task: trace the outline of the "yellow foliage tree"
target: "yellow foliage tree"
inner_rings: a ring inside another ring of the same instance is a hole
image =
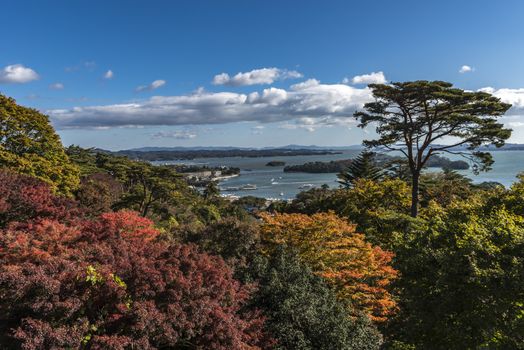
[[[390,283],[397,275],[397,271],[390,266],[393,254],[367,243],[362,234],[355,232],[355,225],[349,223],[343,219],[330,212],[311,215],[299,214],[262,214],[263,222],[261,232],[266,249],[270,250],[282,243],[296,249],[301,259],[336,289],[339,298],[349,301],[355,313],[363,312],[376,322],[383,322],[396,310],[396,303],[387,288]]]
[[[0,94],[0,168],[9,168],[19,173],[30,175],[38,178],[49,184],[54,191],[64,194],[70,194],[79,186],[79,169],[71,163],[63,148],[59,137],[51,125],[47,116],[34,109],[24,107],[17,104],[15,100]]]

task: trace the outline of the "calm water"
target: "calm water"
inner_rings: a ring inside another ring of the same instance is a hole
[[[190,161],[175,161],[169,163],[199,164],[199,165],[239,167],[242,175],[219,182],[221,188],[242,186],[248,184],[253,184],[257,186],[257,190],[249,190],[227,191],[222,193],[240,196],[252,195],[260,197],[289,199],[294,197],[298,193],[304,190],[298,187],[309,183],[317,187],[326,184],[332,187],[338,187],[336,174],[283,173],[283,167],[269,167],[265,165],[268,161],[277,160],[284,161],[288,165],[293,165],[316,161],[325,161],[354,158],[360,151],[343,151],[343,154],[328,155],[247,158],[237,157],[195,159]],[[495,164],[490,172],[474,175],[470,170],[458,171],[469,177],[476,183],[487,181],[496,181],[508,186],[514,182],[518,173],[524,171],[524,151],[497,151],[492,153],[495,160]],[[452,159],[461,159],[456,156],[446,155]]]

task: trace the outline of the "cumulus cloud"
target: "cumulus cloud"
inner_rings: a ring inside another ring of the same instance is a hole
[[[39,79],[39,75],[32,69],[21,64],[15,64],[13,65],[9,65],[1,69],[0,70],[0,83],[26,83],[35,80]]]
[[[512,104],[512,108],[509,110],[509,114],[524,114],[524,88],[513,89],[507,88],[496,89],[492,87],[485,87],[478,90],[489,93],[501,99],[501,101],[507,103]]]
[[[301,78],[303,76],[300,72],[276,68],[265,68],[257,69],[247,72],[240,72],[233,76],[231,76],[227,73],[222,73],[215,76],[212,82],[215,85],[240,86],[263,84],[271,84],[278,80]]]
[[[322,84],[317,81],[308,81],[294,85],[288,90],[273,87],[249,94],[229,92],[217,92],[213,93],[200,90],[188,95],[168,96],[155,96],[148,99],[127,103],[108,105],[77,107],[69,109],[57,109],[48,111],[56,127],[61,128],[85,128],[101,126],[162,125],[188,125],[219,124],[246,121],[251,121],[263,123],[288,121],[299,118],[324,118],[324,125],[335,120],[352,119],[353,112],[372,99],[369,88],[357,88],[342,84]]]
[[[55,90],[63,90],[64,88],[64,84],[59,82],[55,82],[57,83],[50,84],[49,87],[50,89]]]
[[[485,87],[477,90],[479,91],[486,92],[491,94],[499,98],[503,102],[511,104],[512,106],[504,116],[499,119],[502,123],[511,128],[522,128],[524,125],[524,88],[520,88],[514,89],[506,88],[496,89],[492,87]]]
[[[194,131],[182,130],[183,131],[178,130],[176,131],[160,131],[154,134],[153,133],[153,138],[164,138],[183,139],[192,139],[197,137],[197,135]]]
[[[143,85],[139,86],[134,90],[138,92],[145,91],[150,91],[155,90],[165,85],[167,81],[163,80],[156,80],[151,83],[147,85]]]
[[[351,118],[343,117],[335,117],[327,116],[318,118],[306,117],[298,118],[294,120],[289,122],[285,122],[279,125],[279,128],[284,129],[288,129],[292,130],[303,129],[308,131],[313,132],[320,128],[331,127],[343,127],[349,129],[353,126],[357,124],[356,120]]]
[[[292,85],[291,88],[293,90],[302,90],[316,86],[317,86],[321,83],[318,80],[314,79],[307,79],[309,80]]]
[[[373,72],[368,74],[359,75],[355,76],[351,79],[351,83],[354,84],[384,84],[386,83],[386,79],[384,73],[381,71],[377,72]],[[342,83],[349,83],[349,79],[345,78]]]
[[[474,71],[474,68],[468,65],[464,65],[459,69],[459,73],[463,74],[466,73]]]
[[[514,128],[524,127],[524,122],[520,121],[515,121],[511,122],[508,122],[506,123],[509,127]]]
[[[114,76],[114,74],[112,70],[110,70],[106,71],[106,72],[103,77],[105,78],[103,79],[108,79],[108,80],[113,78]]]

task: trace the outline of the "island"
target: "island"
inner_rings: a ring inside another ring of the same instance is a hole
[[[285,166],[283,170],[285,172],[321,173],[339,173],[345,170],[351,163],[353,159],[345,159],[343,160],[337,160],[326,162],[317,161],[304,163],[299,165],[293,165]],[[438,168],[456,170],[465,170],[469,169],[469,163],[463,160],[451,160],[445,157],[435,155],[429,159],[426,165],[427,168]],[[387,167],[387,164],[396,161],[402,161],[402,158],[381,153],[378,153],[375,158],[376,164],[381,167]]]
[[[203,187],[211,181],[218,181],[233,177],[240,176],[240,168],[223,166],[215,167],[193,165],[177,164],[167,165],[167,166],[174,169],[177,172],[183,175],[188,184],[197,187]]]
[[[131,159],[149,161],[161,161],[184,160],[189,160],[197,158],[213,158],[236,157],[248,157],[252,158],[259,157],[299,156],[320,155],[329,155],[340,154],[340,151],[308,149],[298,149],[277,148],[273,149],[229,149],[225,150],[219,149],[181,150],[125,150],[115,152],[112,154],[126,156]]]
[[[317,173],[337,173],[341,172],[347,168],[351,163],[353,159],[347,159],[343,160],[339,160],[326,162],[317,161],[304,163],[306,164],[285,166],[283,170],[285,172],[294,172]]]
[[[275,167],[280,167],[285,166],[286,163],[283,161],[268,161],[270,162],[266,163],[266,166]]]
[[[429,168],[436,167],[449,169],[456,170],[465,170],[469,169],[469,163],[463,160],[451,160],[448,158],[440,156],[432,156],[428,161],[426,165],[426,167],[431,167]]]

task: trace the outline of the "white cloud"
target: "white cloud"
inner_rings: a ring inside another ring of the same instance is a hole
[[[134,90],[138,92],[145,91],[150,91],[155,90],[165,85],[167,81],[163,80],[156,80],[154,81],[148,85],[145,85],[139,86]]]
[[[50,89],[55,90],[63,90],[64,88],[64,84],[59,82],[55,82],[57,83],[50,84],[49,87]]]
[[[183,130],[181,131],[160,131],[152,135],[154,139],[155,138],[165,138],[184,139],[192,139],[197,137],[197,134],[193,131]]]
[[[492,87],[485,87],[478,90],[479,91],[490,93],[496,97],[500,98],[502,102],[512,104],[512,108],[509,110],[509,114],[522,114],[524,111],[524,88],[513,89],[507,88],[496,89]]]
[[[352,84],[384,84],[386,83],[386,79],[384,73],[381,71],[377,72],[373,72],[368,74],[359,75],[355,76],[351,79]],[[345,78],[342,83],[348,83],[350,79]]]
[[[108,70],[104,75],[104,77],[103,75],[104,79],[112,79],[114,76],[114,74],[112,70]]]
[[[271,84],[278,80],[301,78],[303,75],[296,71],[290,71],[272,67],[274,68],[265,68],[257,69],[247,72],[240,72],[233,76],[226,73],[222,73],[215,76],[212,82],[215,85],[240,86],[263,84]]]
[[[496,89],[492,87],[485,87],[477,90],[488,93],[489,93],[499,98],[503,102],[511,104],[512,106],[505,115],[498,120],[503,123],[507,126],[511,128],[522,128],[524,125],[524,88],[520,88],[514,89],[506,88]]]
[[[280,125],[279,128],[284,129],[292,129],[290,130],[302,129],[313,132],[320,128],[343,127],[349,129],[358,123],[352,117],[334,117],[328,116],[326,117],[316,118],[308,117],[298,118],[290,122],[285,122]]]
[[[15,64],[13,65],[9,65],[5,67],[0,70],[0,83],[26,83],[35,80],[39,79],[39,75],[32,69],[21,64]]]
[[[474,68],[468,65],[464,65],[460,68],[459,73],[461,73],[461,74],[470,72],[474,71]]]
[[[293,90],[302,90],[308,88],[315,87],[313,86],[317,86],[321,83],[318,80],[314,79],[307,79],[309,80],[292,85],[291,88]]]
[[[277,106],[287,100],[287,90],[272,87],[263,90],[262,94],[257,93],[259,92],[254,92],[248,95],[247,102],[253,104],[266,104],[272,106]]]
[[[513,128],[524,127],[524,122],[520,121],[513,121],[515,122],[510,122],[506,123],[509,127]]]
[[[218,124],[248,121],[264,123],[289,121],[300,118],[318,118],[324,126],[335,123],[340,118],[345,119],[352,116],[353,112],[372,99],[369,88],[358,88],[342,84],[322,84],[317,81],[310,80],[294,85],[288,90],[273,87],[249,94],[229,92],[219,92],[213,93],[200,90],[188,95],[168,96],[155,96],[148,99],[126,103],[109,105],[78,107],[67,109],[57,109],[48,111],[56,128],[90,128],[100,126],[158,125],[189,125]]]
[[[254,135],[259,135],[263,134],[263,130],[265,129],[265,126],[261,125],[259,125],[251,127],[251,133]]]
[[[279,79],[283,80],[286,79],[298,79],[303,77],[303,74],[297,71],[293,70],[280,70],[280,74]]]

